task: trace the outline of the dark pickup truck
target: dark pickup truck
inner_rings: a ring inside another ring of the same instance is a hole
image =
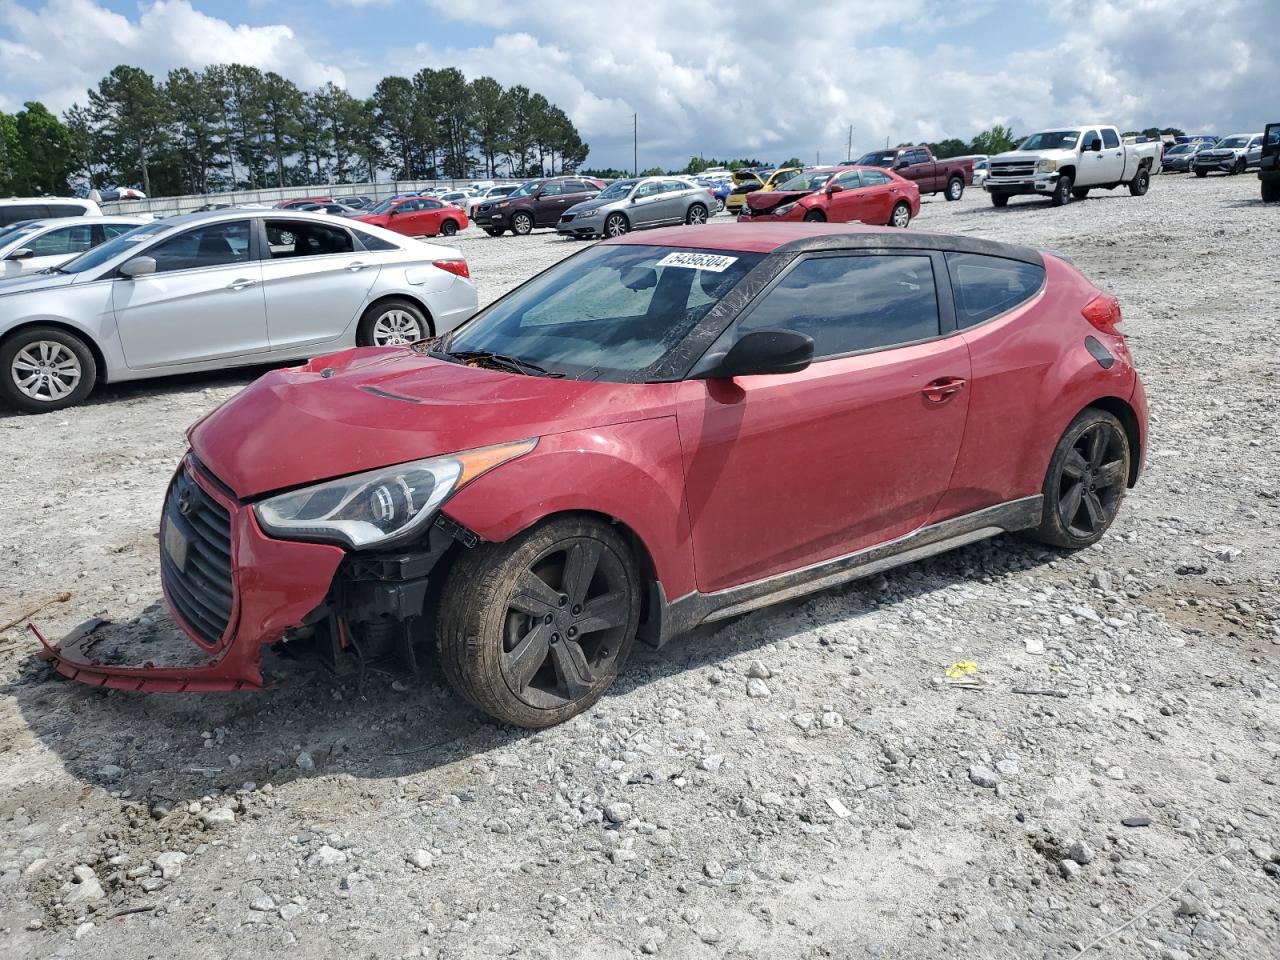
[[[858,165],[873,166],[889,169],[900,176],[915,182],[921,195],[943,193],[948,201],[960,200],[965,188],[973,182],[973,159],[937,160],[927,145],[918,145],[870,152],[851,163]]]
[[[1258,175],[1261,182],[1261,197],[1264,202],[1280,202],[1280,122],[1267,124],[1264,134]]]

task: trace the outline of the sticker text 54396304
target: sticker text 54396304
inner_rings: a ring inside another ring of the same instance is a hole
[[[667,255],[655,265],[659,267],[675,267],[704,270],[712,272],[722,272],[737,261],[737,257],[705,253],[681,252],[674,252]]]

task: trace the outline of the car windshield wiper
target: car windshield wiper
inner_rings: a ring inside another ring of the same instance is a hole
[[[487,363],[522,374],[559,378],[565,377],[563,373],[552,371],[526,360],[483,350],[450,351],[446,349],[440,349],[434,354],[447,358],[455,358],[462,361],[471,361]]]

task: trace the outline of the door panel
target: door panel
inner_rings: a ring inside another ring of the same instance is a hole
[[[261,269],[266,308],[268,335],[272,351],[303,349],[308,345],[337,338],[354,323],[378,275],[379,268],[374,254],[354,251],[349,232],[340,226],[301,221],[267,220],[265,224],[269,259],[263,261]]]
[[[948,487],[964,431],[968,399],[963,389],[941,402],[928,399],[923,389],[937,379],[969,377],[968,348],[959,337],[820,362],[797,374],[737,378],[733,381],[688,381],[680,386],[678,412],[699,589],[708,593],[843,555],[905,534],[925,523]]]

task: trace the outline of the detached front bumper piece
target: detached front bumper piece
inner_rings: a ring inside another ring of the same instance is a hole
[[[108,663],[93,655],[103,621],[88,621],[55,645],[32,627],[44,648],[42,655],[63,675],[80,682],[124,690],[171,692],[229,691],[264,687],[260,666],[262,648],[280,641],[287,633],[326,615],[326,600],[346,552],[332,545],[273,540],[262,532],[250,507],[241,503],[189,456],[175,475],[166,498],[160,537],[162,585],[174,621],[195,645],[190,661],[177,666]]]

